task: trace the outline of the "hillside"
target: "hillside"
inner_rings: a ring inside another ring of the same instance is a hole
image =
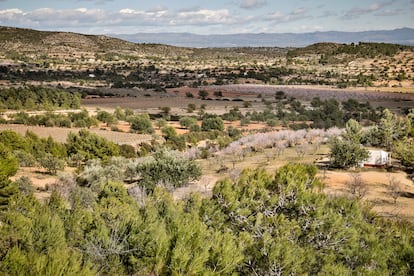
[[[7,27],[0,26],[0,54],[5,58],[9,58],[14,59],[18,57],[28,59],[36,57],[39,58],[53,58],[68,59],[67,62],[71,61],[75,58],[99,58],[103,60],[119,59],[131,57],[143,57],[141,56],[154,57],[173,58],[189,56],[200,56],[213,55],[213,52],[218,54],[241,55],[247,54],[254,55],[260,55],[266,52],[287,52],[279,48],[259,48],[253,52],[250,48],[236,48],[228,49],[224,48],[215,50],[205,49],[196,49],[156,44],[148,44],[144,43],[138,44],[116,38],[100,35],[89,35],[66,32],[53,32]]]
[[[185,49],[171,46],[148,44],[137,44],[119,39],[101,35],[88,35],[66,32],[52,32],[6,27],[0,27],[0,55],[7,59],[20,59],[32,61],[43,60],[48,58],[57,61],[72,62],[76,59],[87,60],[93,62],[100,59],[104,61],[114,59],[122,59],[122,56],[129,56],[138,57],[143,55],[156,56],[173,56],[185,54]]]
[[[414,47],[383,43],[364,43],[350,44],[328,43],[316,43],[303,48],[256,47],[200,48],[187,48],[156,44],[136,44],[112,37],[62,32],[48,32],[16,28],[0,27],[0,74],[3,85],[22,82],[34,84],[45,81],[50,85],[76,86],[80,87],[131,88],[135,87],[147,90],[163,91],[184,86],[199,87],[213,84],[217,85],[241,83],[275,84],[280,85],[325,85],[339,87],[367,87],[371,86],[388,87],[413,87]]]
[[[400,29],[357,32],[343,32],[333,31],[305,33],[247,33],[219,35],[201,35],[189,33],[147,33],[125,34],[113,34],[112,36],[124,39],[132,42],[147,43],[157,43],[189,47],[256,47],[260,46],[275,47],[302,47],[321,42],[348,43],[357,43],[361,41],[367,42],[392,43],[407,45],[414,45],[414,29],[405,28]]]

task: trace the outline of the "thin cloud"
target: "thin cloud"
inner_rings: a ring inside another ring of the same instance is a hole
[[[229,10],[225,9],[215,10],[201,9],[194,11],[183,11],[178,13],[176,19],[172,20],[175,25],[176,23],[183,24],[194,25],[215,24],[233,24],[237,22],[236,18],[231,16]]]
[[[102,28],[109,27],[117,27],[162,26],[195,26],[224,25],[234,24],[240,22],[244,22],[244,19],[233,16],[229,10],[225,9],[212,10],[208,9],[202,9],[182,11],[177,12],[171,11],[164,7],[158,7],[150,10],[137,10],[128,8],[117,11],[111,11],[100,9],[92,9],[82,8],[66,10],[59,10],[48,8],[37,9],[32,11],[27,12],[17,9],[0,10],[0,24],[24,27],[38,27],[51,29],[58,28],[77,28],[84,27],[95,28],[98,26]]]
[[[262,7],[266,5],[267,4],[266,0],[242,0],[240,4],[240,8],[247,9],[254,9]]]
[[[114,2],[114,0],[77,0],[77,2],[91,2],[97,5],[101,5],[106,4],[112,2]]]
[[[344,19],[353,19],[361,16],[367,14],[378,12],[387,6],[388,6],[394,3],[394,1],[387,1],[389,2],[374,3],[369,6],[365,8],[353,8],[345,12],[345,13],[343,16]]]
[[[268,21],[273,21],[277,23],[288,22],[305,19],[305,18],[309,18],[310,16],[306,14],[306,10],[304,8],[301,8],[294,10],[287,14],[278,11],[273,13],[268,14],[264,19]]]
[[[394,9],[396,10],[386,10],[375,14],[375,16],[397,16],[401,14],[402,12],[403,14],[403,10],[399,9]]]
[[[321,15],[318,17],[324,18],[336,16],[338,15],[337,12],[328,10],[324,11],[322,15]]]
[[[9,23],[7,22],[19,21],[20,19],[20,18],[24,17],[24,13],[22,10],[18,9],[7,9],[5,10],[0,10],[0,24],[10,25],[6,23]]]

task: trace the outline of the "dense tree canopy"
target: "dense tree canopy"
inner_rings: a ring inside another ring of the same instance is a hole
[[[189,195],[186,199],[175,201],[162,187],[155,187],[154,193],[137,202],[134,194],[129,195],[123,184],[109,180],[103,183],[98,191],[85,201],[89,188],[69,186],[69,194],[55,192],[45,203],[41,203],[32,196],[22,196],[18,193],[9,193],[8,205],[0,213],[0,273],[8,275],[90,275],[94,274],[141,275],[267,275],[312,274],[335,275],[355,274],[388,275],[412,275],[414,271],[414,235],[407,225],[387,222],[377,218],[364,203],[340,197],[329,197],[315,190],[320,183],[316,177],[316,169],[309,165],[289,164],[277,170],[274,176],[260,169],[244,171],[235,183],[227,179],[218,182],[213,191],[212,197],[203,199],[197,195]]]
[[[35,86],[26,86],[28,87],[10,88],[4,88],[0,89],[0,108],[15,109],[35,109],[37,110],[42,109],[69,108],[77,109],[80,108],[80,94],[76,93],[73,93],[61,90]]]
[[[95,159],[97,158],[102,159],[106,159],[112,156],[119,156],[119,147],[114,143],[109,141],[104,138],[97,135],[86,130],[82,129],[77,133],[69,133],[66,146],[67,148],[67,152],[69,156],[73,155],[78,154],[82,156],[83,160]]]
[[[368,151],[361,145],[361,141],[363,136],[362,129],[358,122],[352,119],[347,122],[345,132],[341,137],[336,137],[332,139],[330,144],[331,150],[330,156],[331,160],[331,166],[339,168],[347,168],[356,166],[368,158]]]
[[[140,185],[151,191],[153,190],[156,185],[162,185],[168,187],[175,188],[187,185],[189,181],[198,179],[201,175],[201,170],[194,161],[191,161],[183,157],[179,154],[177,152],[164,149],[162,149],[154,153],[154,155],[143,162],[138,164],[136,168],[141,177],[141,183]]]
[[[223,119],[217,116],[207,116],[203,118],[201,127],[203,131],[216,130],[223,131],[224,129],[224,124]]]
[[[3,176],[8,177],[13,175],[16,174],[18,167],[18,161],[17,159],[9,150],[4,144],[0,143],[0,176]]]

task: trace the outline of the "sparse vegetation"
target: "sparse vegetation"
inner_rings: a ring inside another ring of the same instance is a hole
[[[0,274],[11,275],[271,275],[305,274],[338,275],[358,274],[387,275],[414,275],[413,215],[411,197],[413,190],[408,174],[413,170],[414,113],[411,94],[364,91],[370,88],[412,89],[413,47],[378,43],[340,44],[322,43],[299,49],[259,48],[194,49],[147,44],[134,44],[111,38],[64,33],[34,31],[0,27],[0,45],[10,45],[0,48],[0,56],[11,64],[0,66],[0,96],[1,122],[6,126],[42,130],[45,136],[8,130],[0,131]],[[367,147],[375,147],[392,152],[383,169],[359,168],[368,157]],[[103,138],[128,134],[128,140]],[[322,85],[326,87],[296,87],[300,85]],[[324,169],[321,174],[313,164]],[[345,89],[354,86],[360,90]]]

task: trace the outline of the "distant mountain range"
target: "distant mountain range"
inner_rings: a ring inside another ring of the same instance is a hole
[[[111,36],[137,43],[152,43],[188,47],[301,47],[320,42],[350,43],[365,42],[379,42],[400,44],[407,45],[414,45],[414,29],[408,28],[399,28],[401,29],[354,32],[342,32],[336,31],[303,33],[251,33],[235,34],[213,35],[201,35],[189,33],[147,33],[125,34],[109,34]]]

